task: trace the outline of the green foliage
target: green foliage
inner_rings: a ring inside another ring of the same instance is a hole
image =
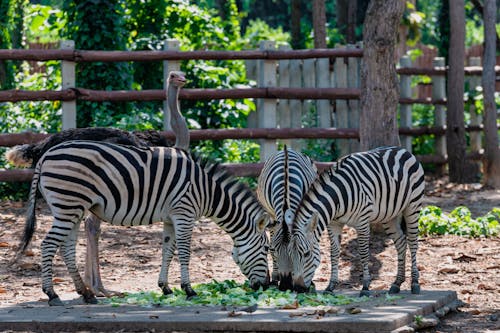
[[[13,18],[14,14],[13,11],[12,0],[0,0],[0,49],[9,49],[12,47],[12,43],[10,33],[13,27]],[[12,61],[0,61],[0,89],[9,89],[13,88],[14,70],[14,66]]]
[[[473,219],[470,211],[467,207],[461,206],[457,207],[448,215],[442,212],[441,208],[434,206],[427,206],[420,212],[419,229],[420,235],[455,235],[471,237],[490,236],[497,236],[500,232],[500,208],[493,208],[490,212],[483,216]]]
[[[67,16],[67,23],[63,32],[63,38],[75,40],[75,48],[86,50],[126,50],[129,33],[125,28],[124,11],[119,0],[87,0],[85,1],[64,1],[64,9]],[[131,70],[129,64],[113,62],[106,63],[100,62],[81,63],[77,66],[76,85],[90,89],[103,90],[110,90],[131,89]],[[113,126],[128,110],[126,103],[97,103],[78,101],[77,127],[98,126]]]
[[[251,306],[256,304],[259,306],[268,306],[280,308],[286,307],[336,305],[346,305],[355,302],[367,301],[368,297],[350,297],[342,295],[334,295],[326,293],[305,293],[299,294],[288,291],[284,292],[272,287],[264,291],[262,289],[255,291],[250,288],[247,282],[243,284],[238,283],[233,280],[227,280],[220,282],[215,280],[211,283],[194,285],[193,288],[199,296],[187,299],[185,294],[181,289],[173,288],[173,294],[165,296],[159,292],[151,291],[144,291],[136,293],[127,293],[122,297],[115,296],[103,301],[114,306],[119,306],[122,304],[133,304],[143,306],[190,306],[197,305],[220,306]]]
[[[5,103],[0,109],[0,117],[2,120],[0,123],[0,131],[3,133],[16,133],[24,131],[41,132],[47,132],[51,133],[60,131],[61,127],[61,101],[23,101],[14,103]],[[15,78],[16,88],[24,90],[60,90],[61,86],[60,73],[60,61],[49,61],[44,63],[45,72],[34,73],[30,73],[30,69],[26,61],[21,67],[21,71],[18,72]]]
[[[25,38],[29,41],[43,43],[55,42],[59,41],[59,34],[65,25],[66,22],[62,11],[48,6],[33,4],[28,6],[27,6],[24,14]]]
[[[269,26],[267,23],[260,19],[250,21],[245,33],[244,37],[245,43],[245,47],[249,49],[258,49],[260,41],[269,40],[275,41],[277,46],[290,43],[290,35],[288,32],[284,32],[281,26],[275,29]]]

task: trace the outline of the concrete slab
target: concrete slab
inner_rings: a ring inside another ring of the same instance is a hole
[[[426,316],[458,300],[455,291],[422,291],[421,295],[413,295],[408,292],[401,292],[402,299],[388,302],[383,293],[379,292],[367,302],[343,306],[322,308],[323,312],[317,308],[301,308],[289,310],[261,307],[257,308],[255,312],[249,313],[237,308],[224,308],[219,306],[175,307],[151,307],[125,306],[113,307],[109,305],[83,305],[80,299],[70,300],[65,307],[50,307],[44,302],[37,302],[0,306],[0,330],[57,332],[92,331],[149,331],[153,329],[158,332],[186,331],[191,332],[219,332],[223,331],[244,332],[392,332],[412,322],[416,315]],[[341,292],[353,296],[352,292]]]

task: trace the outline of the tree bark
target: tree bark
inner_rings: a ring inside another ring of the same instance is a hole
[[[327,48],[326,37],[326,17],[325,0],[314,0],[313,3],[313,12],[312,10],[313,18],[312,16],[314,35],[314,48]]]
[[[362,150],[366,150],[381,146],[394,145],[400,145],[397,121],[397,109],[399,97],[399,87],[395,64],[395,51],[398,28],[403,14],[405,1],[399,0],[372,0],[368,6],[363,33],[363,64],[361,70],[361,86],[360,145]]]
[[[349,1],[347,7],[347,20],[346,35],[346,40],[347,44],[355,44],[356,42],[356,33],[355,33],[357,22],[357,1]]]
[[[466,149],[464,111],[464,74],[465,44],[465,17],[464,0],[449,1],[450,29],[450,37],[449,56],[449,66],[447,76],[447,95],[446,140],[448,159],[449,181],[459,183],[473,182],[475,176],[471,164],[465,159]]]
[[[483,67],[482,79],[484,102],[484,119],[485,147],[483,161],[483,167],[484,177],[483,182],[485,186],[497,189],[500,189],[500,150],[498,144],[499,140],[497,128],[497,113],[495,101],[495,79],[496,47],[497,37],[495,28],[497,7],[495,0],[485,0],[483,13],[484,25],[484,44]]]
[[[293,49],[301,49],[303,45],[302,46],[301,27],[301,11],[300,0],[292,0],[291,7],[291,45]]]

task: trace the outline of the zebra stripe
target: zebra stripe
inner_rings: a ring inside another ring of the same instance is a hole
[[[322,174],[305,195],[293,219],[292,237],[289,250],[292,254],[294,288],[299,292],[308,289],[320,260],[319,242],[322,232],[327,228],[331,242],[331,276],[327,290],[332,292],[338,284],[338,262],[340,251],[340,237],[344,224],[355,228],[358,235],[359,251],[363,268],[363,281],[362,294],[368,294],[371,280],[368,268],[370,223],[382,223],[387,235],[392,238],[398,253],[398,261],[397,276],[390,289],[390,293],[397,293],[405,279],[405,266],[407,242],[411,252],[411,289],[413,293],[419,293],[419,275],[416,256],[418,244],[418,219],[424,192],[424,171],[414,155],[401,148],[395,147],[384,147],[372,150],[349,155],[340,160],[337,165]]]
[[[269,284],[267,260],[268,240],[265,232],[268,216],[252,192],[218,166],[194,159],[181,149],[162,147],[143,148],[117,145],[103,142],[79,141],[69,141],[51,148],[40,160],[36,168],[31,188],[28,215],[21,249],[25,249],[32,237],[36,221],[34,211],[37,186],[45,198],[54,217],[53,225],[42,243],[42,284],[51,304],[61,304],[52,286],[52,262],[57,249],[61,246],[65,262],[75,282],[76,290],[91,302],[94,295],[84,286],[76,267],[74,253],[78,227],[82,218],[90,211],[102,220],[112,224],[126,226],[147,225],[160,221],[164,223],[162,266],[158,283],[165,294],[172,292],[168,286],[168,270],[176,245],[181,266],[181,286],[190,297],[197,294],[191,289],[189,275],[190,244],[194,222],[203,216],[209,217],[231,236],[234,242],[233,257],[254,289]]]
[[[302,199],[303,195],[317,176],[317,169],[310,158],[285,146],[283,151],[278,152],[268,159],[265,164],[258,179],[257,196],[259,200],[274,221],[273,226],[270,230],[271,240],[271,254],[273,261],[272,279],[274,284],[279,284],[279,290],[292,289],[292,284],[291,275],[292,269],[291,260],[288,250],[288,245],[290,237],[290,230],[285,221],[285,212],[288,210],[295,211]]]

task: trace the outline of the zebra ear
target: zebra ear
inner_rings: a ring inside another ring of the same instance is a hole
[[[291,209],[287,209],[285,212],[284,216],[285,222],[287,226],[290,231],[292,230],[292,226],[294,218],[295,217],[293,212]]]
[[[319,214],[318,212],[314,212],[312,216],[310,221],[307,226],[307,232],[311,234],[314,233],[315,230],[317,226],[318,222],[318,218]]]
[[[239,265],[239,253],[237,248],[235,247],[233,247],[232,254],[233,259],[237,265],[238,263]]]
[[[259,232],[264,232],[266,228],[267,227],[272,224],[270,222],[270,218],[269,214],[265,213],[264,213],[258,218],[257,223],[257,228]]]

